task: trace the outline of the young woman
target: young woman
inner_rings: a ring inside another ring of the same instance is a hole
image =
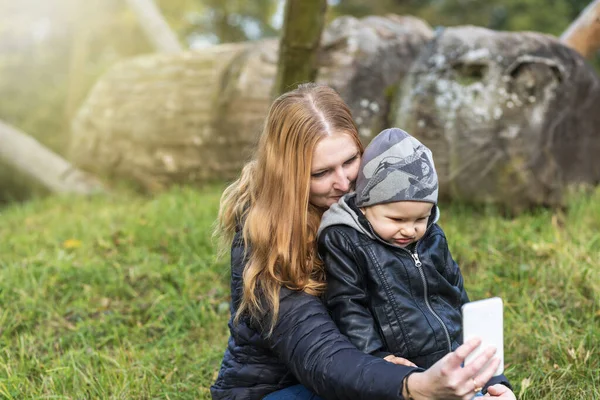
[[[219,231],[232,242],[231,259],[231,304],[230,337],[217,380],[211,389],[213,399],[379,399],[471,399],[483,383],[488,381],[500,361],[494,358],[484,370],[480,369],[493,357],[494,349],[489,349],[474,362],[462,368],[465,357],[479,345],[478,341],[467,342],[425,371],[411,366],[397,365],[360,352],[339,331],[319,298],[326,286],[324,268],[316,253],[316,236],[322,214],[353,187],[363,149],[348,107],[334,90],[323,85],[306,84],[275,99],[269,111],[254,159],[245,166],[239,179],[224,191],[219,216]],[[489,388],[488,396],[503,398],[504,386]]]

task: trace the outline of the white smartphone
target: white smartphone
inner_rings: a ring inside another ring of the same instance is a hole
[[[481,345],[468,355],[465,361],[465,365],[469,364],[489,346],[494,346],[497,350],[495,356],[500,358],[501,361],[493,376],[501,375],[504,370],[503,329],[503,304],[502,299],[497,297],[467,303],[462,306],[463,338],[464,342],[475,337],[479,337],[482,341]]]

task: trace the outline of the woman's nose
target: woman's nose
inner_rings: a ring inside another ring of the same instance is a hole
[[[345,192],[349,191],[350,187],[350,181],[346,173],[343,168],[341,169],[336,171],[334,184],[333,185],[334,189]]]

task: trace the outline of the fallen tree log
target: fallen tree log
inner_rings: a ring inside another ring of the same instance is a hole
[[[271,101],[278,60],[278,40],[268,39],[263,41],[220,45],[198,51],[191,51],[170,55],[154,55],[139,57],[118,64],[99,80],[73,120],[70,157],[77,165],[103,175],[111,175],[134,180],[147,190],[154,191],[175,183],[196,183],[233,178],[248,158],[255,144]],[[365,142],[388,123],[387,118],[391,89],[396,88],[420,50],[432,36],[432,29],[422,21],[412,17],[387,16],[358,19],[351,17],[338,18],[324,31],[317,60],[318,80],[335,87],[349,104]]]
[[[32,178],[51,191],[57,193],[91,194],[103,191],[101,183],[94,177],[78,169],[65,160],[42,145],[33,138],[0,120],[0,158],[10,166]]]

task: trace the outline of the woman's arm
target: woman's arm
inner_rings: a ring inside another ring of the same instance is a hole
[[[369,301],[369,294],[366,288],[365,273],[357,261],[352,247],[348,243],[343,232],[333,227],[324,230],[319,239],[319,253],[324,262],[327,273],[327,290],[325,296],[325,304],[338,328],[359,350],[379,357],[383,357],[393,354],[386,350],[375,320],[368,307]]]
[[[471,339],[459,347],[455,351],[448,354],[423,373],[415,373],[408,376],[403,387],[403,394],[405,398],[413,400],[450,399],[472,400],[476,392],[480,390],[480,382],[485,382],[489,380],[499,364],[500,360],[492,357],[495,352],[495,348],[488,348],[471,363],[463,367],[464,359],[482,343],[479,339]],[[507,388],[500,398],[505,399],[511,399],[512,392]]]
[[[401,386],[404,376],[415,368],[393,364],[360,351],[340,332],[329,315],[325,307],[318,298],[301,292],[296,292],[283,288],[280,298],[280,308],[278,321],[271,336],[268,338],[270,345],[299,381],[327,400],[344,399],[401,399]]]
[[[389,363],[379,358],[363,353],[354,347],[337,329],[321,302],[315,297],[304,293],[282,289],[280,316],[269,341],[272,348],[300,382],[327,400],[361,399],[405,399],[409,389],[414,400],[456,399],[471,400],[478,382],[488,381],[498,365],[499,359],[493,359],[485,369],[481,368],[491,360],[495,349],[488,349],[467,366],[461,367],[465,359],[481,342],[477,340],[471,340],[443,358],[426,371],[410,367]],[[408,374],[407,385],[402,389],[402,383]],[[506,392],[502,398],[507,398],[512,392]]]

